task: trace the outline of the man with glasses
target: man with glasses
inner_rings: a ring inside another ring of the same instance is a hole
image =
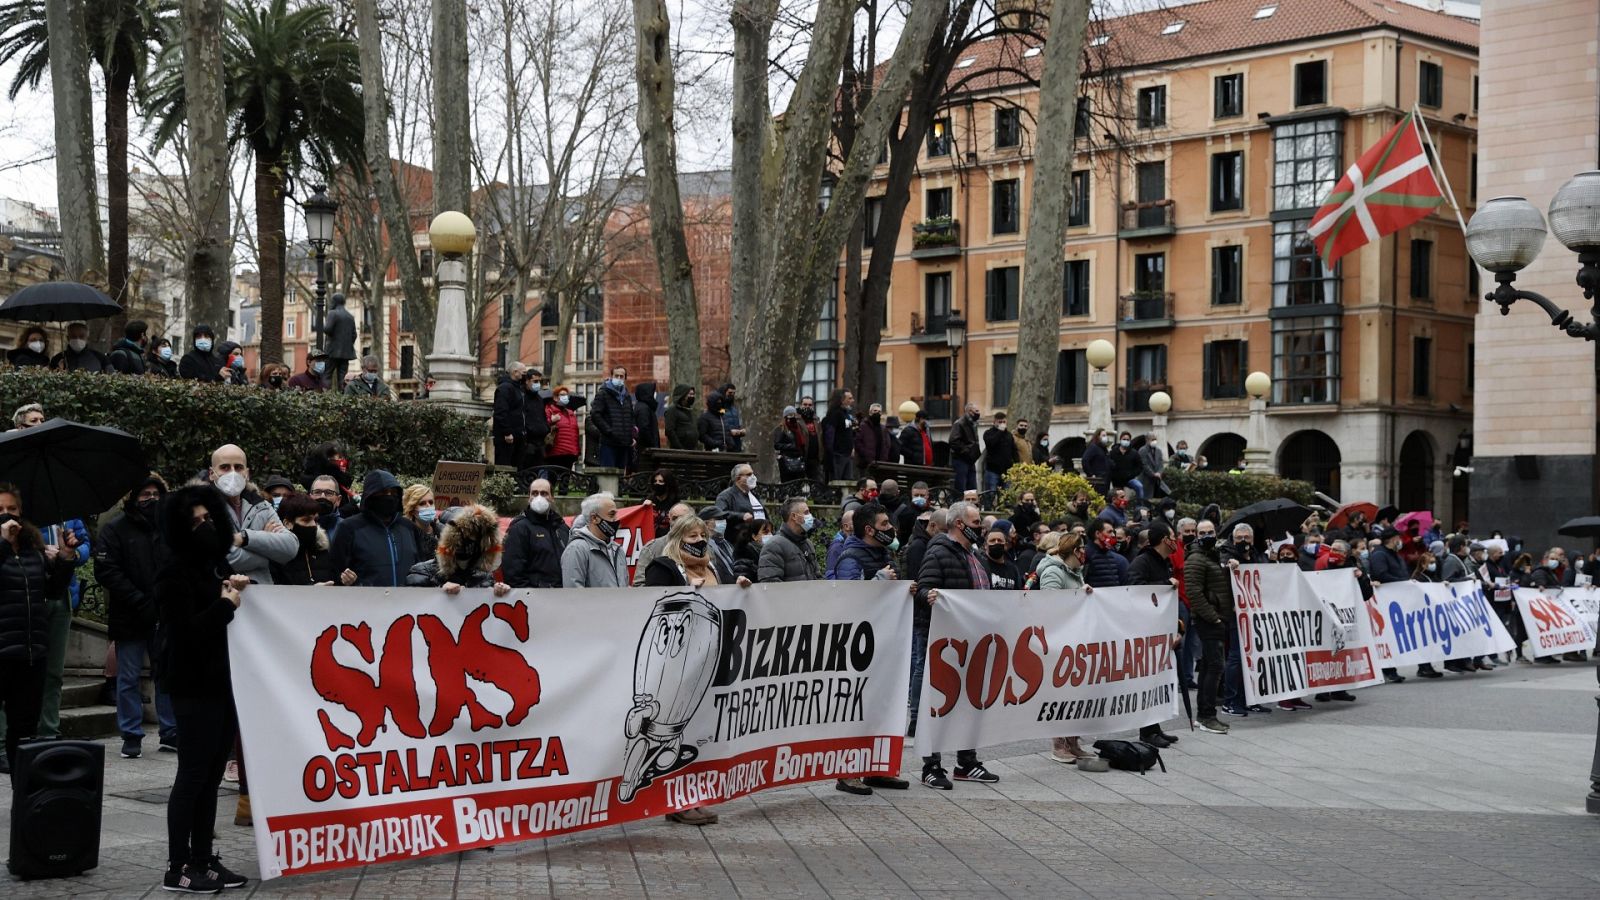
[[[547,479],[537,478],[530,484],[528,507],[510,525],[505,538],[502,570],[505,583],[514,588],[553,588],[562,586],[561,557],[570,539],[570,530],[564,519],[553,507],[552,485]]]
[[[331,540],[335,530],[342,520],[340,509],[342,498],[341,489],[337,480],[332,475],[323,475],[313,479],[309,496],[319,507],[318,524]]]

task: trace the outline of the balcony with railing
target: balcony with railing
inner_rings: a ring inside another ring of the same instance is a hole
[[[1167,392],[1170,396],[1171,388],[1164,384],[1155,384],[1139,381],[1130,386],[1118,389],[1117,406],[1116,413],[1124,415],[1138,415],[1150,413],[1149,400],[1151,395],[1158,392]]]
[[[925,315],[921,312],[913,310],[911,314],[911,324],[910,343],[917,345],[930,345],[947,346],[946,323],[950,316],[946,313]]]
[[[913,258],[924,259],[941,258],[961,255],[962,250],[960,246],[959,222],[948,216],[941,216],[915,223],[912,228],[913,249],[911,254]]]
[[[1174,294],[1158,291],[1135,291],[1122,297],[1120,301],[1121,306],[1117,329],[1125,331],[1172,328],[1174,324]]]
[[[914,396],[910,398],[913,402],[917,402],[930,420],[949,420],[951,416],[951,409],[952,397],[948,394],[928,396]]]
[[[1175,232],[1174,200],[1168,198],[1160,200],[1145,202],[1131,202],[1123,205],[1119,227],[1119,237],[1123,239],[1134,239],[1170,236]]]

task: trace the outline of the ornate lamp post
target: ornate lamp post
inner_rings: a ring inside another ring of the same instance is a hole
[[[1265,418],[1268,395],[1272,387],[1271,378],[1265,372],[1255,371],[1246,378],[1245,387],[1250,398],[1248,435],[1245,453],[1245,471],[1254,474],[1270,474],[1270,453],[1267,447]]]
[[[477,400],[474,382],[477,361],[469,352],[466,300],[466,257],[472,250],[476,237],[475,227],[467,216],[457,211],[444,211],[434,218],[429,228],[431,246],[438,258],[434,278],[438,289],[438,302],[432,353],[427,357],[430,377],[435,381],[429,398],[477,412]]]
[[[302,207],[309,241],[315,250],[316,269],[314,323],[313,328],[316,335],[316,350],[322,350],[324,345],[325,303],[327,286],[326,269],[326,252],[332,241],[338,204],[326,195],[326,185],[314,184],[312,195],[302,203]]]
[[[1085,352],[1086,361],[1091,368],[1089,402],[1089,429],[1091,433],[1098,430],[1111,430],[1114,426],[1111,409],[1110,374],[1106,371],[1115,361],[1116,355],[1115,346],[1107,340],[1097,339],[1089,344]]]
[[[1533,262],[1543,247],[1546,235],[1545,219],[1534,206],[1522,197],[1499,197],[1480,206],[1466,226],[1466,247],[1475,263],[1494,274],[1498,287],[1484,298],[1499,305],[1502,315],[1508,315],[1513,302],[1527,299],[1540,307],[1567,336],[1592,341],[1600,337],[1600,171],[1586,171],[1573,177],[1556,192],[1548,208],[1549,227],[1564,246],[1578,255],[1579,269],[1575,281],[1592,305],[1589,322],[1583,322],[1539,293],[1514,288],[1515,274]],[[1591,787],[1586,799],[1587,812],[1600,815],[1600,726],[1597,726],[1596,745],[1590,773]]]
[[[960,415],[963,408],[959,400],[958,384],[958,373],[959,355],[965,340],[967,323],[958,310],[952,309],[945,323],[945,333],[946,343],[951,352],[951,382],[950,417],[953,423]]]

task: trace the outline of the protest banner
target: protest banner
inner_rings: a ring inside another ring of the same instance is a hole
[[[1292,565],[1250,565],[1232,572],[1234,596],[1247,701],[1251,704],[1281,701],[1322,692],[1364,687],[1383,682],[1373,645],[1372,630],[1354,571],[1343,568],[1310,573]]]
[[[439,461],[436,465],[432,482],[435,504],[435,508],[441,511],[452,507],[472,505],[478,502],[487,465],[480,463]]]
[[[940,591],[932,612],[916,742],[919,754],[991,745],[1007,741],[1126,730],[1163,721],[1178,715],[1176,671],[1172,649],[1177,617],[1175,589],[1164,585],[1096,589],[1091,593],[1052,590],[1019,592]]]
[[[1591,632],[1600,632],[1600,589],[1592,585],[1579,588],[1566,588],[1562,590],[1562,596],[1574,609],[1582,620],[1586,622]]]
[[[1573,604],[1573,599],[1586,599],[1574,595],[1590,594],[1587,588],[1551,590],[1520,588],[1514,590],[1514,599],[1526,631],[1532,655],[1537,658],[1592,649],[1595,643],[1595,630]]]
[[[906,722],[911,616],[904,582],[860,582],[817,591],[813,585],[517,591],[498,599],[488,590],[467,590],[454,597],[425,589],[249,587],[228,633],[234,691],[252,786],[256,843],[263,878],[349,867],[567,833],[722,802],[763,788],[898,771]]]
[[[1502,653],[1513,648],[1514,642],[1489,603],[1478,581],[1452,583],[1395,582],[1375,586],[1374,614],[1383,621],[1374,628],[1375,639],[1386,646],[1378,651],[1380,665],[1389,667],[1438,663],[1448,659],[1458,659]]]

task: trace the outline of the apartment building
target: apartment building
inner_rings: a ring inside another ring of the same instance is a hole
[[[1276,471],[1312,481],[1337,499],[1378,499],[1464,517],[1466,480],[1452,475],[1470,451],[1475,272],[1467,259],[1455,211],[1449,207],[1326,268],[1304,232],[1313,213],[1343,172],[1415,105],[1424,118],[1465,216],[1476,195],[1477,22],[1409,6],[1349,0],[1206,0],[1091,24],[1070,173],[1074,194],[1062,260],[1065,278],[1051,435],[1060,454],[1077,457],[1087,425],[1089,377],[1084,348],[1098,338],[1116,345],[1112,403],[1118,428],[1151,428],[1150,393],[1166,390],[1173,400],[1164,438],[1185,441],[1215,468],[1228,468],[1242,456],[1249,417],[1244,377],[1257,369],[1273,376],[1266,429]],[[952,395],[990,412],[1009,403],[1015,364],[1037,98],[1038,48],[997,37],[980,43],[951,72],[968,86],[951,95],[925,141],[899,243],[880,247],[874,239],[884,166],[867,194],[865,252],[896,254],[879,362],[887,400],[918,399],[938,418],[950,416]],[[967,321],[967,341],[955,361],[946,345],[944,323],[957,312]]]

